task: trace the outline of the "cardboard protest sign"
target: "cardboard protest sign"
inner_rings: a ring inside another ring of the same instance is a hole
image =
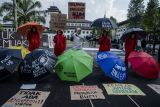
[[[160,94],[160,85],[153,84],[149,84],[147,85],[151,88],[159,94]]]
[[[104,86],[106,90],[109,95],[140,95],[145,96],[145,95],[139,88],[132,84],[123,84],[114,83],[110,84],[103,84],[103,86]]]
[[[75,85],[77,86],[70,86],[71,100],[78,100],[93,99],[105,99],[104,94],[103,96],[102,90],[98,88],[99,87],[95,85],[91,86],[79,85]]]
[[[65,30],[66,29],[67,15],[65,14],[56,13],[52,13],[51,16],[50,27],[52,31],[62,29],[60,30]]]
[[[68,2],[68,19],[77,19],[75,20],[85,19],[85,3],[79,2]]]
[[[21,90],[11,98],[3,105],[1,106],[4,107],[27,107],[25,106],[30,107],[42,107],[42,106],[47,98],[50,92],[39,91],[25,90]]]

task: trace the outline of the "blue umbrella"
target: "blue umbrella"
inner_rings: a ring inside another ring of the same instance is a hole
[[[19,64],[21,61],[22,63],[22,58],[21,51],[16,49],[1,48],[0,49],[0,66],[4,67],[4,68],[12,73],[13,73],[16,68]]]
[[[111,20],[109,18],[103,17],[105,18],[101,18],[94,20],[94,21],[91,26],[92,27],[104,28],[117,29],[118,28],[116,24],[117,23],[115,23]]]
[[[112,52],[98,52],[97,54],[97,58],[96,60],[100,66],[101,68],[104,72],[106,76],[108,76],[113,79],[119,82],[122,82],[126,80],[127,78],[126,68],[124,63],[117,55]]]
[[[143,29],[137,28],[131,28],[127,30],[123,33],[123,34],[120,39],[123,41],[125,41],[125,39],[129,37],[132,33],[135,33],[136,35],[137,40],[138,39],[145,38],[147,34]]]

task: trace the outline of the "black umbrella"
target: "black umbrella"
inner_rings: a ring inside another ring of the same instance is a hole
[[[7,70],[2,66],[0,66],[0,80],[2,80],[10,76],[11,76],[11,72]]]
[[[120,39],[123,41],[125,41],[125,39],[129,37],[129,35],[130,37],[133,32],[135,34],[137,39],[141,39],[146,37],[147,35],[147,34],[143,29],[137,28],[131,28],[127,30],[123,33],[123,34]]]
[[[106,29],[104,28],[112,29],[116,29],[119,27],[115,24],[117,23],[115,23],[111,20],[109,18],[103,17],[105,18],[101,18],[94,20],[94,21],[91,26],[92,27],[103,28]]]
[[[22,60],[22,58],[21,51],[16,49],[1,48],[0,49],[0,66],[9,71],[12,73],[13,73],[16,68]]]
[[[22,81],[28,81],[35,82],[40,80],[44,78],[45,77],[51,73],[49,72],[53,72],[53,69],[56,62],[56,58],[53,54],[53,53],[47,50],[39,49],[37,49],[31,52],[32,53],[27,54],[20,66],[20,68],[21,74],[20,74]]]

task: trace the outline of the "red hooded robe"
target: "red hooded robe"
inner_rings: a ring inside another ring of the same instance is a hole
[[[28,49],[31,51],[34,51],[32,50],[36,49],[40,47],[40,34],[37,32],[29,32],[27,36],[27,39],[29,43],[29,45]]]
[[[55,44],[54,49],[54,54],[57,56],[61,55],[65,50],[66,48],[66,39],[64,35],[63,34],[61,35],[55,35],[53,40]]]
[[[110,51],[110,40],[108,36],[103,37],[101,36],[100,35],[98,42],[100,46],[99,48],[99,52],[108,51]]]
[[[137,41],[137,39],[136,38],[132,38],[130,37],[126,39],[125,42],[125,63],[127,67],[128,65],[128,57],[131,52],[133,52],[136,47]]]

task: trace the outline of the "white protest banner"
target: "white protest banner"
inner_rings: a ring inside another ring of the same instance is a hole
[[[153,84],[149,84],[147,85],[151,88],[159,94],[160,94],[160,85]]]
[[[103,96],[102,90],[98,88],[99,87],[95,85],[91,86],[81,85],[78,85],[74,86],[70,86],[71,100],[78,100],[93,99],[105,99],[104,94]]]
[[[124,84],[113,83],[109,84],[103,84],[103,86],[104,86],[106,90],[109,95],[138,95],[145,96],[145,95],[139,88],[132,84]]]
[[[25,90],[21,90],[11,98],[3,105],[1,106],[4,107],[42,107],[50,92],[39,91]]]

